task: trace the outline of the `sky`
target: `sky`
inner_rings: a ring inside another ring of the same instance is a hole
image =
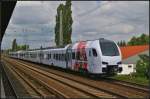
[[[149,2],[147,1],[72,1],[72,8],[71,6],[72,12],[73,23],[72,26],[72,42],[84,40],[92,40],[100,38],[105,38],[117,42],[121,40],[125,40],[126,41],[130,40],[133,36],[140,36],[142,33],[149,34]],[[38,48],[42,45],[44,47],[55,46],[55,35],[54,31],[55,25],[55,17],[57,12],[57,8],[61,3],[65,4],[65,1],[17,1],[17,2],[16,6],[14,10],[8,26],[4,35],[2,43],[2,49],[6,49],[11,48],[13,39],[17,38],[17,43],[20,44],[29,44],[30,48]]]

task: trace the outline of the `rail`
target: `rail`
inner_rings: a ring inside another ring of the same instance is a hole
[[[72,76],[70,77],[69,75],[65,75],[65,73],[60,73],[59,71],[57,72],[56,71],[52,72],[49,72],[49,73],[53,74],[54,77],[54,75],[59,77],[55,77],[58,78],[63,77],[63,79],[74,81],[74,82],[86,85],[87,86],[95,88],[93,89],[102,90],[104,92],[115,95],[116,96],[118,96],[124,98],[129,98],[131,96],[140,96],[140,95],[145,96],[145,93],[146,94],[147,94],[147,91],[138,92],[136,88],[128,87],[127,87],[124,85],[112,83],[111,84],[108,80],[108,83],[105,79],[105,81],[96,81],[88,79],[79,79],[82,77],[77,77],[73,76],[72,78]],[[30,63],[23,62],[18,62],[16,61],[18,64],[23,65],[26,67],[30,68],[31,71],[31,69],[34,70],[36,69],[33,69],[34,66],[34,68],[37,67],[34,63],[34,65]],[[100,84],[108,85],[111,86],[106,88],[106,86],[101,86]],[[121,90],[116,92],[115,93],[114,89],[114,88],[119,89],[117,90]],[[47,75],[48,77],[48,72],[46,72],[44,72],[45,76]],[[125,94],[124,92],[128,90],[130,92]],[[37,72],[41,73],[39,72],[41,71],[39,67],[39,71],[36,70]],[[113,90],[109,87],[111,87],[113,86]],[[131,95],[129,96],[125,96],[127,95]],[[138,90],[141,91],[141,89]],[[57,80],[59,79],[54,79]],[[24,64],[26,63],[26,65]],[[27,65],[28,63],[28,67]],[[65,81],[64,83],[66,83]],[[147,95],[146,96],[147,97],[148,97]],[[121,92],[123,93],[120,93]]]
[[[4,64],[2,61],[0,64],[0,68],[2,72],[2,79],[4,87],[6,98],[18,98],[19,97],[16,92],[15,88],[10,80],[10,78],[6,72],[6,70],[4,66]]]

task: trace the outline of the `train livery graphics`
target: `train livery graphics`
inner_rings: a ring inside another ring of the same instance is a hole
[[[75,70],[79,70],[79,68],[87,70],[87,59],[85,50],[86,42],[79,42],[77,48],[77,52],[76,50],[77,54],[77,58],[76,58],[74,66]]]
[[[69,69],[77,71],[86,72],[94,74],[107,74],[120,72],[122,71],[121,62],[121,53],[119,48],[115,42],[109,40],[103,39],[96,39],[98,40],[83,41],[77,42],[73,44],[68,44],[66,47],[62,48],[57,48],[40,50],[26,51],[9,52],[10,57],[17,58],[30,61],[44,64],[49,65],[57,66],[62,68]]]

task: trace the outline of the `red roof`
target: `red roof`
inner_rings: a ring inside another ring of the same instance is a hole
[[[133,56],[140,53],[149,49],[149,45],[137,45],[135,46],[130,46],[120,47],[122,55],[122,59],[125,59],[131,56]]]

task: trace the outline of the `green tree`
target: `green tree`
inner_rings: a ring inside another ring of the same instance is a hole
[[[149,78],[150,76],[150,64],[149,59],[150,57],[147,55],[142,54],[144,55],[139,55],[140,59],[137,63],[136,66],[136,74],[139,76],[145,77]]]
[[[57,46],[60,46],[59,41],[60,36],[59,38],[60,21],[60,11],[62,11],[62,23],[63,25],[62,26],[63,30],[62,28],[63,38],[63,45],[66,45],[72,42],[71,38],[72,30],[72,26],[73,22],[72,17],[71,4],[71,0],[67,0],[65,5],[61,4],[59,6],[57,9],[56,21],[55,30],[55,42]]]
[[[64,42],[63,40],[64,45],[66,45],[72,42],[71,38],[72,30],[72,26],[73,22],[72,17],[71,4],[72,6],[71,1],[72,0],[67,0],[65,5],[65,9],[63,10],[65,10],[64,15],[65,16],[64,19],[64,27],[63,31],[64,29],[63,33],[64,32],[63,36],[64,38]]]
[[[62,14],[64,12],[63,9],[64,9],[64,5],[62,4],[61,3],[57,9],[56,21],[55,30],[55,42],[58,47],[59,45],[59,37],[60,39],[59,35],[60,23],[60,11],[63,11]],[[62,15],[62,17],[63,17],[63,16]]]
[[[120,46],[125,46],[126,45],[125,41],[121,40],[120,42]]]
[[[15,38],[12,43],[12,51],[16,51],[17,49],[17,43]]]
[[[123,46],[126,46],[126,43],[124,39],[123,44]]]
[[[128,45],[142,45],[149,44],[149,35],[143,34],[142,34],[138,37],[133,36],[129,42],[128,41]]]
[[[128,43],[128,45],[136,45],[137,39],[134,35]]]
[[[23,50],[28,50],[29,49],[29,45],[17,45],[16,51]]]
[[[140,39],[141,37],[141,44],[148,44],[149,42],[149,36],[148,36],[145,34],[141,34]]]
[[[120,42],[118,40],[117,45],[120,46]]]
[[[27,44],[23,45],[20,45],[20,50],[28,50],[29,49],[29,45],[25,45]]]
[[[28,50],[29,49],[29,45],[21,45],[21,49],[19,50]]]

